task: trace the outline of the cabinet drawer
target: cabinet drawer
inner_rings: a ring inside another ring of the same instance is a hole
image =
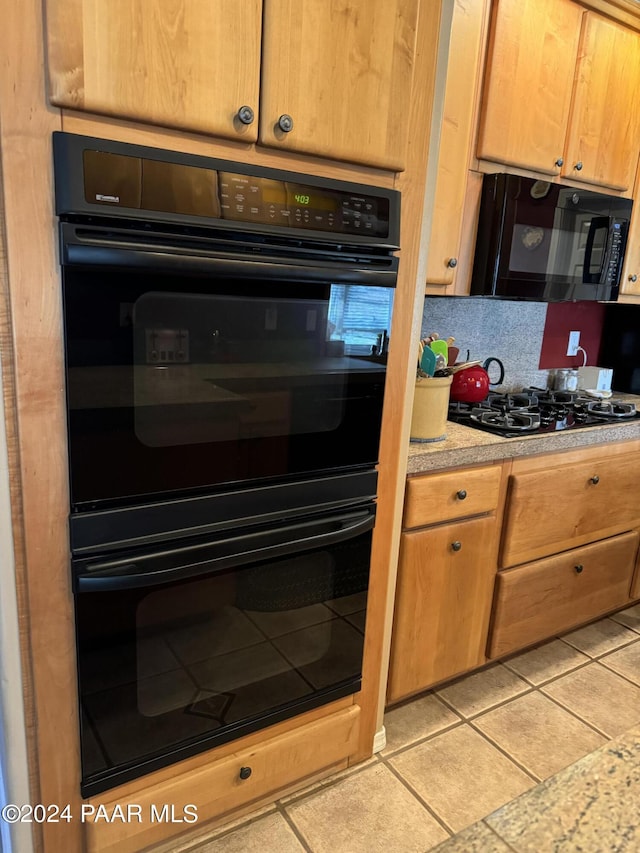
[[[500,563],[503,568],[516,565],[634,528],[640,518],[640,490],[637,483],[640,478],[640,453],[584,462],[511,476]]]
[[[496,521],[491,515],[402,534],[390,667],[388,699],[395,701],[484,663],[484,657],[495,575]]]
[[[245,749],[169,780],[136,791],[129,796],[120,796],[112,802],[107,802],[104,794],[94,804],[103,803],[110,815],[118,802],[126,813],[128,803],[142,806],[143,822],[122,823],[92,822],[86,824],[88,853],[132,853],[184,831],[189,826],[178,822],[184,804],[193,804],[197,807],[198,825],[329,767],[355,753],[358,745],[360,706],[352,705],[340,711],[267,740],[252,748]],[[148,822],[152,804],[176,804],[176,822]],[[240,775],[241,768],[251,768],[250,776],[243,779]]]
[[[492,511],[498,507],[501,475],[501,466],[494,465],[478,468],[432,474],[409,478],[407,483],[403,526],[407,528],[417,527]]]
[[[488,653],[488,657],[498,657],[568,630],[629,602],[631,580],[638,548],[638,532],[631,532],[500,573],[497,578],[492,627]]]

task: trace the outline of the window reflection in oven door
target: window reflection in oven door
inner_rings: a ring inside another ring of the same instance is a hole
[[[267,529],[259,528],[204,542],[181,543],[181,548],[133,553],[106,560],[78,562],[74,565],[81,707],[82,795],[89,796],[181,759],[357,691],[360,684],[369,565],[374,512],[373,504],[335,514],[328,514]]]

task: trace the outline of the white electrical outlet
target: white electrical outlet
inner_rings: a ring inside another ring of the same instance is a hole
[[[580,339],[580,331],[571,331],[569,334],[568,345],[566,354],[569,356],[577,355]]]

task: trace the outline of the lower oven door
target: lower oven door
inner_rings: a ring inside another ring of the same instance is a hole
[[[338,514],[320,515],[298,523],[248,531],[226,538],[182,544],[179,549],[125,554],[102,562],[79,562],[74,565],[79,682],[81,708],[82,794],[87,797],[199,752],[357,691],[360,685],[371,541],[376,508],[371,504]]]

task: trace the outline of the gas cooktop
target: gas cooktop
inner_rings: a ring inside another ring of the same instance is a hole
[[[533,388],[524,388],[521,392],[504,394],[492,393],[481,403],[468,403],[450,402],[448,420],[509,438],[525,435],[552,433],[565,430],[620,422],[639,417],[635,404],[616,399],[601,400],[586,396],[578,392],[551,391]]]

